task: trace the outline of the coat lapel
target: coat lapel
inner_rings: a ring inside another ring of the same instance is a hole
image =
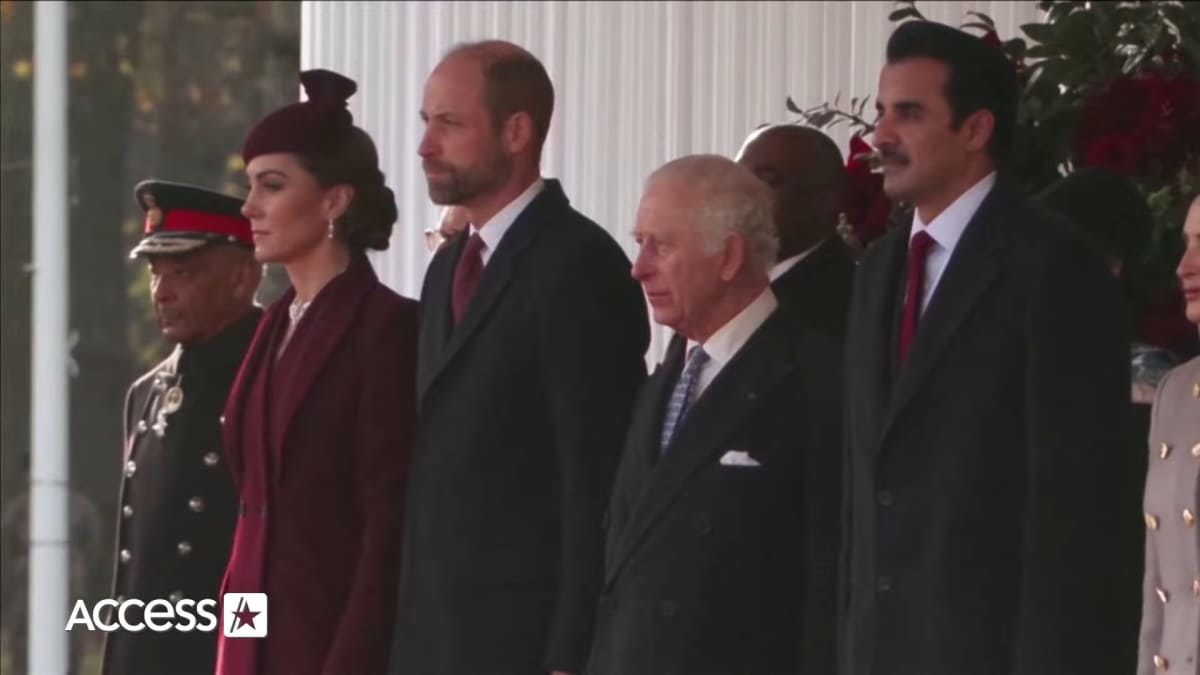
[[[638,402],[632,417],[612,502],[610,507],[613,531],[609,533],[609,544],[606,548],[606,570],[613,566],[616,545],[621,540],[653,476],[658,461],[663,412],[668,398],[680,372],[686,340],[677,335],[671,342],[665,358],[648,378],[639,393]]]
[[[607,582],[611,581],[698,471],[711,463],[724,450],[731,434],[738,430],[759,404],[796,366],[784,337],[785,315],[777,310],[725,367],[694,404],[678,427],[675,437],[656,467],[642,496],[635,507],[607,574]]]
[[[970,314],[978,300],[998,277],[1000,257],[997,253],[1004,244],[1003,214],[1008,198],[1007,187],[998,182],[973,217],[956,248],[918,325],[907,361],[899,368],[882,431],[884,436],[928,376],[953,336]]]
[[[320,304],[314,302],[310,313],[306,315],[305,335],[294,334],[289,345],[284,349],[297,349],[291,360],[296,369],[287,392],[273,391],[271,395],[283,397],[283,411],[280,429],[272,429],[274,478],[277,482],[282,475],[283,455],[282,450],[298,409],[307,397],[315,379],[325,366],[331,354],[347,334],[360,307],[377,284],[377,278],[366,257],[362,255],[354,258],[345,272],[332,280],[320,292]],[[280,301],[280,306],[286,307],[294,296],[293,288]],[[275,358],[270,353],[265,358]],[[270,409],[264,406],[264,413]]]
[[[864,301],[859,314],[863,325],[854,327],[849,338],[857,342],[852,352],[857,359],[862,359],[862,367],[849,368],[848,373],[861,380],[854,383],[853,391],[857,393],[851,404],[858,407],[862,414],[853,416],[859,430],[879,430],[886,413],[891,382],[891,367],[894,352],[893,327],[896,310],[896,279],[903,279],[909,228],[897,228],[879,241],[878,264],[860,266],[859,272]]]
[[[514,271],[520,267],[520,258],[535,238],[540,227],[554,220],[555,213],[567,206],[568,200],[556,180],[546,180],[542,191],[516,219],[488,260],[475,295],[471,300],[460,324],[451,329],[448,340],[435,356],[429,371],[424,378],[419,394],[422,401],[434,383],[461,350],[479,331],[511,283]],[[453,273],[468,234],[462,232],[454,243],[453,256],[446,257],[454,262],[439,269],[435,287],[431,287],[430,300],[439,304],[433,316],[446,312],[438,320],[444,321],[449,309]]]
[[[268,308],[260,320],[231,388],[222,417],[222,435],[224,451],[235,485],[240,488],[242,483],[242,432],[252,381],[252,375],[264,367],[273,331],[285,313],[287,305],[295,294],[289,289],[285,296]],[[260,414],[266,414],[264,409]]]

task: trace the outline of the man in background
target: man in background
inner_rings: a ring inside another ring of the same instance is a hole
[[[840,153],[832,140],[819,130],[793,125],[775,125],[757,129],[747,138],[737,156],[737,161],[769,186],[774,195],[774,220],[779,240],[777,260],[770,271],[772,288],[780,303],[805,325],[819,330],[842,341],[845,337],[847,313],[855,268],[853,253],[836,232],[845,186],[845,171]]]

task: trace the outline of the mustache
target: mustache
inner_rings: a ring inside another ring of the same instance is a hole
[[[427,159],[422,161],[423,170],[427,172],[431,171],[446,172],[451,172],[456,171],[454,167],[450,165]]]
[[[878,147],[880,158],[883,162],[890,163],[908,164],[911,160],[906,153],[894,146],[882,146]]]

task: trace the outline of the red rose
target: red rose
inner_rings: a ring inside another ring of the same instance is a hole
[[[1139,169],[1138,144],[1132,137],[1122,134],[1110,134],[1096,139],[1086,148],[1083,164],[1087,166],[1105,167],[1123,175],[1134,175]]]
[[[865,245],[883,233],[886,228],[892,205],[883,190],[883,175],[872,172],[868,156],[875,150],[859,137],[851,137],[846,169],[846,193],[843,211],[861,243]]]

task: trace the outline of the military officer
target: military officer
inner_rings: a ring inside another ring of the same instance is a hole
[[[144,211],[144,237],[129,256],[149,263],[152,299],[163,337],[176,346],[171,355],[140,378],[128,390],[124,411],[123,473],[119,504],[113,596],[118,602],[136,597],[144,602],[216,599],[229,553],[237,509],[237,494],[226,466],[221,444],[221,411],[262,313],[252,302],[262,273],[253,257],[250,224],[240,213],[241,200],[190,185],[147,180],[135,187],[135,199]],[[147,631],[108,633],[104,656],[105,675],[213,673],[217,632]],[[129,621],[143,620],[134,605],[125,614]]]

